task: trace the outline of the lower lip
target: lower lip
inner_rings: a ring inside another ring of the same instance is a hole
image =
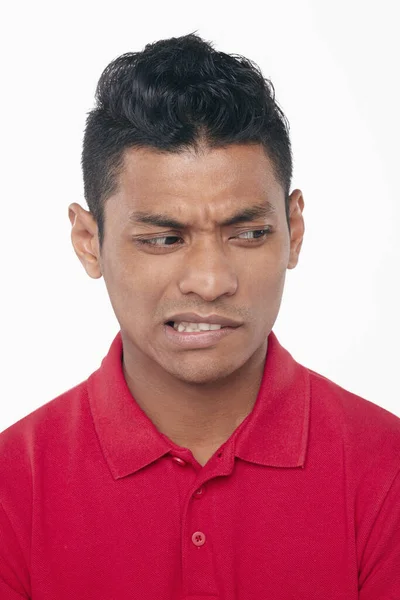
[[[167,339],[176,345],[187,349],[192,348],[204,348],[212,346],[235,331],[239,327],[224,327],[218,330],[214,330],[197,332],[179,332],[169,325],[164,324],[164,329]]]

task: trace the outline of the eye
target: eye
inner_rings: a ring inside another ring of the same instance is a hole
[[[143,245],[148,245],[154,247],[161,247],[174,246],[176,243],[171,242],[163,244],[163,240],[175,240],[182,239],[177,236],[163,236],[163,237],[144,239],[137,239],[136,242]]]
[[[238,239],[246,239],[247,241],[252,242],[262,240],[266,238],[271,232],[271,228],[266,228],[264,229],[247,231],[242,233],[237,236]],[[241,236],[246,236],[243,238],[241,238]],[[249,237],[253,236],[254,233],[254,237]]]
[[[136,239],[134,240],[138,245],[150,247],[155,250],[161,250],[167,248],[174,248],[184,243],[180,236],[161,236],[147,239]],[[263,229],[246,231],[230,239],[236,239],[243,240],[248,244],[253,244],[265,240],[268,235],[272,233],[271,226]],[[181,240],[178,242],[175,240]]]

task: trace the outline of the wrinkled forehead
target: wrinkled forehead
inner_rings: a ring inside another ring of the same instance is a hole
[[[276,207],[277,214],[284,216],[284,191],[275,176],[273,166],[261,145],[241,145],[235,144],[223,148],[209,149],[196,153],[190,149],[177,153],[156,151],[152,149],[129,149],[125,151],[122,169],[118,178],[117,192],[110,199],[110,210],[117,212],[121,219],[127,220],[132,211],[150,210],[168,212],[178,214],[186,219],[197,218],[202,214],[208,218],[220,218],[238,208],[257,203],[268,202]]]

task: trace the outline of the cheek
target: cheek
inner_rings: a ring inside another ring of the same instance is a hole
[[[127,329],[134,327],[136,331],[140,332],[143,323],[143,331],[148,335],[148,321],[154,321],[158,308],[161,303],[171,281],[170,269],[166,269],[162,261],[146,260],[136,254],[125,250],[116,251],[112,256],[109,256],[105,265],[103,274],[112,306],[119,322],[124,323]]]
[[[286,274],[286,264],[282,255],[264,255],[252,261],[247,269],[244,269],[241,275],[241,286],[247,296],[251,299],[257,298],[270,300],[282,293]]]

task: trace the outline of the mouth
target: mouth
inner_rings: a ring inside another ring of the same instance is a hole
[[[236,330],[240,329],[240,326],[236,327],[228,326],[223,326],[215,324],[192,323],[190,328],[186,323],[177,323],[173,321],[169,321],[164,324],[164,331],[167,341],[173,345],[186,349],[195,349],[211,347],[217,344],[226,337],[233,334]],[[194,328],[194,325],[204,326],[208,325],[207,329]]]
[[[224,328],[226,328],[229,326],[218,325],[220,324],[196,323],[192,323],[181,321],[177,322],[173,321],[169,321],[164,324],[171,327],[176,331],[183,333],[195,333],[207,331],[217,331]],[[229,328],[234,328],[233,326]]]

